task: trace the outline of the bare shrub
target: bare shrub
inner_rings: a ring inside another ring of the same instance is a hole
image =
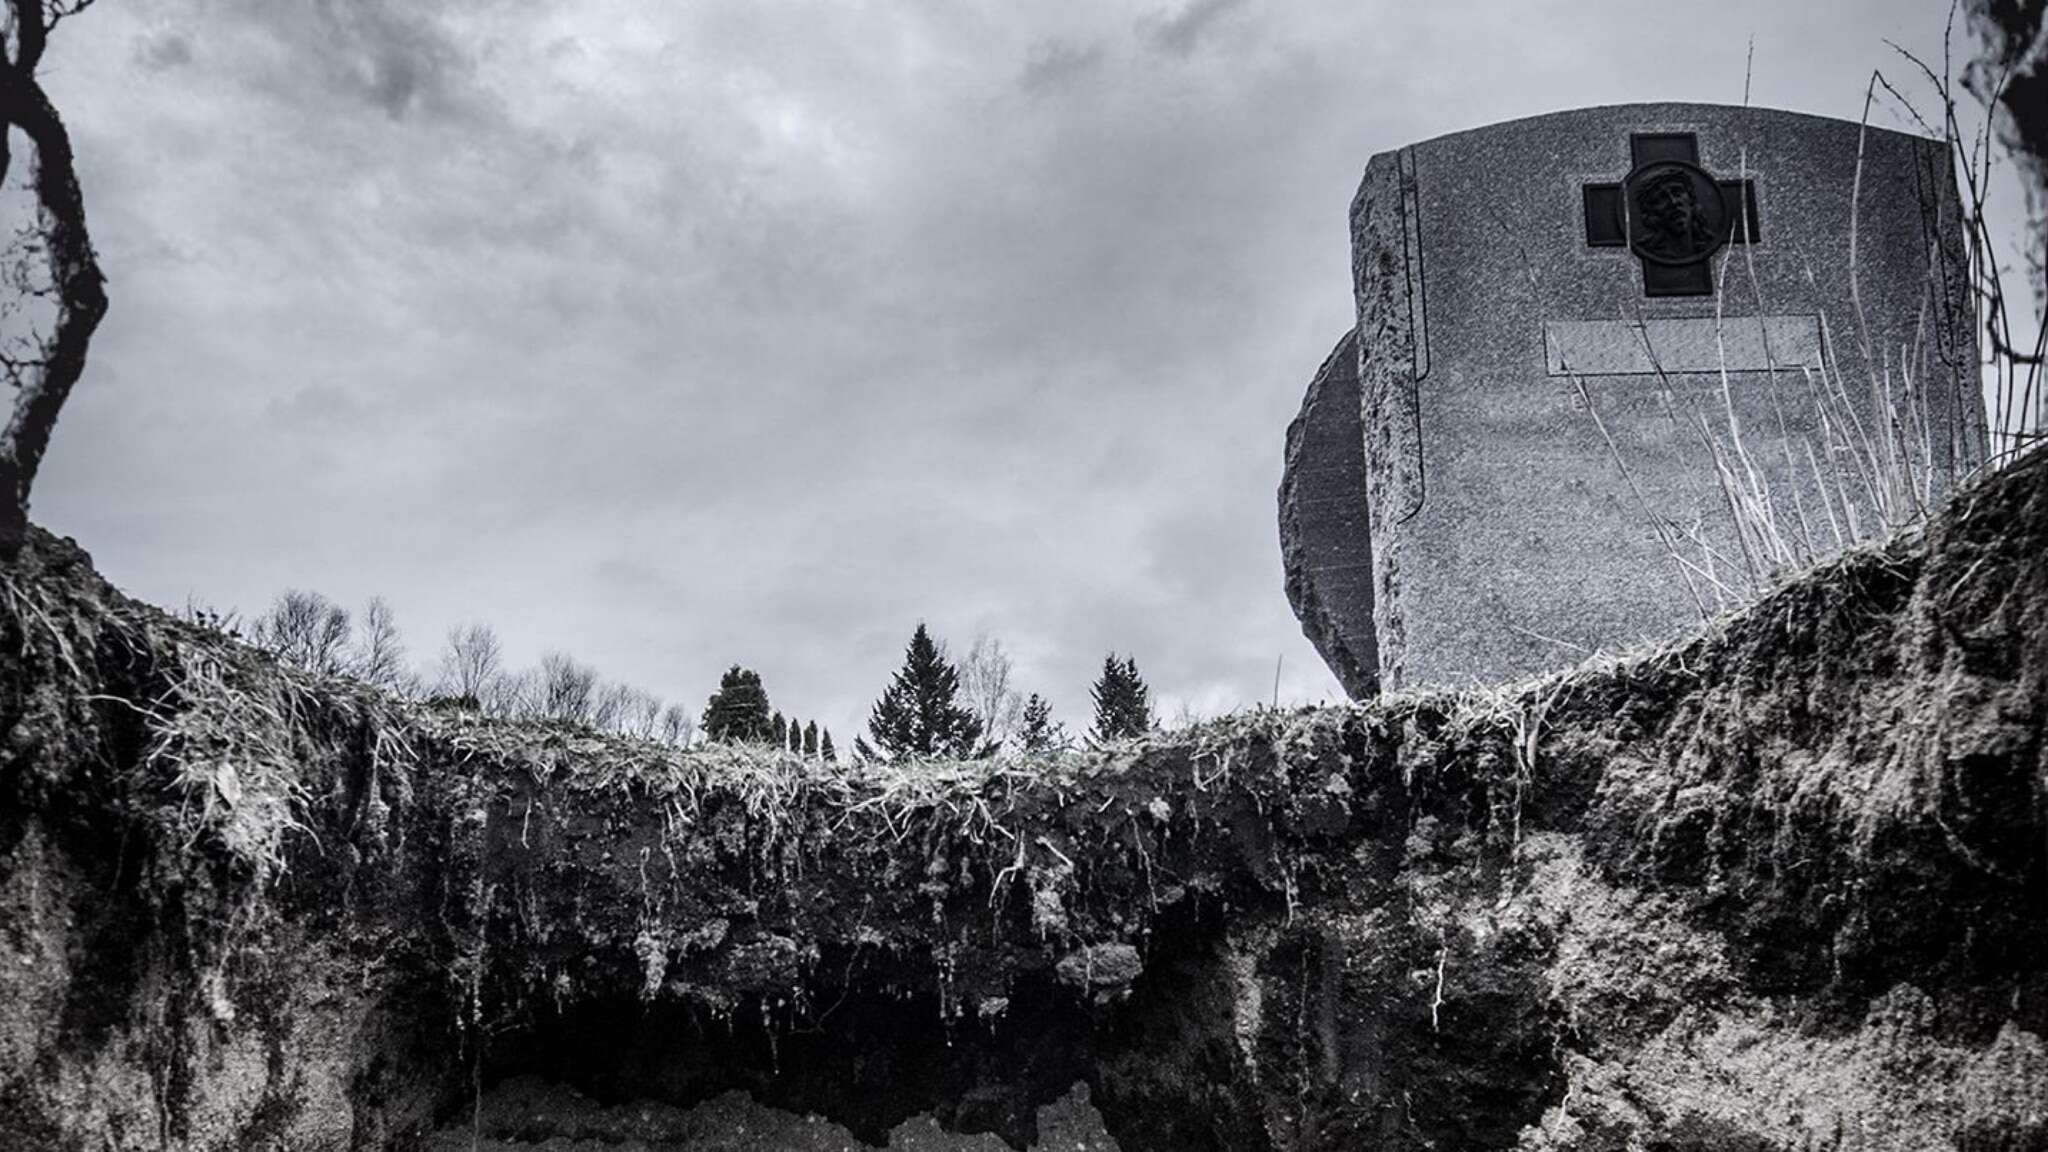
[[[365,683],[385,691],[399,692],[406,688],[413,678],[405,661],[405,648],[389,604],[380,597],[372,597],[365,606],[361,629],[347,663],[350,672]]]
[[[695,732],[695,718],[689,710],[678,704],[669,704],[662,710],[659,723],[658,738],[664,743],[678,747],[686,747],[692,742]]]
[[[436,691],[443,695],[472,702],[491,711],[500,711],[505,703],[506,689],[501,646],[495,631],[488,624],[470,623],[450,629],[440,656]]]
[[[251,642],[271,652],[286,666],[318,675],[338,675],[348,670],[352,629],[348,612],[318,592],[288,588],[251,627]]]
[[[597,676],[595,670],[560,652],[551,652],[543,656],[532,684],[531,711],[537,718],[578,724],[590,723],[597,704]]]

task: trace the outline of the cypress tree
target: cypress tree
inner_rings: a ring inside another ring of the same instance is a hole
[[[786,750],[788,746],[788,727],[784,717],[778,710],[774,712],[769,728],[770,743],[780,750]]]
[[[805,726],[802,733],[801,748],[802,754],[808,758],[814,758],[818,755],[819,747],[819,729],[815,721],[810,721]]]
[[[825,762],[836,763],[836,752],[829,729],[825,729],[822,733],[820,743],[820,755]]]
[[[759,741],[767,738],[770,733],[769,702],[758,674],[735,664],[722,676],[719,689],[710,698],[702,719],[706,741]]]
[[[955,702],[959,689],[959,672],[941,655],[923,623],[919,623],[907,648],[904,665],[874,706],[868,726],[876,746],[892,756],[939,756],[969,757],[976,753],[982,726],[970,709]]]

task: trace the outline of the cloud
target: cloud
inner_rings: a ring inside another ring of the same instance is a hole
[[[135,49],[136,60],[143,68],[154,71],[180,67],[193,62],[193,52],[189,38],[178,33],[165,31],[138,39]]]
[[[1266,443],[1216,448],[1207,427],[1275,424],[1257,388],[1271,344],[1242,335],[1290,255],[1257,242],[1285,200],[1246,213],[1265,172],[1297,169],[1302,134],[1268,130],[1297,107],[1327,104],[1328,68],[1281,59],[1159,90],[1116,85],[1095,102],[1030,99],[1099,70],[1114,26],[1060,26],[907,6],[885,19],[747,5],[568,21],[525,10],[454,19],[440,6],[407,16],[298,4],[195,30],[206,66],[153,82],[147,119],[114,106],[78,121],[122,158],[153,138],[186,141],[171,163],[93,182],[110,253],[176,240],[194,263],[114,264],[123,295],[94,355],[102,386],[66,416],[76,447],[48,475],[75,509],[132,507],[137,528],[112,529],[157,581],[221,604],[260,604],[290,583],[352,602],[385,593],[412,635],[434,637],[457,619],[495,620],[519,660],[558,647],[670,695],[699,698],[734,659],[762,668],[778,701],[849,733],[882,687],[917,619],[961,645],[986,628],[1020,653],[1019,675],[1080,719],[1103,650],[1135,651],[1160,693],[1239,682],[1241,640],[1177,625],[1183,607],[1298,645],[1274,573]],[[1182,518],[1174,508],[1248,470],[1252,509]],[[179,412],[175,452],[124,412]],[[1332,318],[1346,311],[1340,227],[1325,281]],[[1025,92],[1011,72],[966,63],[1026,60]],[[303,525],[265,544],[246,526]],[[1166,537],[1145,529],[1154,512],[1178,526]],[[485,107],[478,120],[425,113]],[[394,45],[410,26],[429,46]]]
[[[360,432],[365,413],[361,404],[345,390],[331,385],[311,385],[282,392],[265,405],[265,418],[279,431],[291,433],[309,433],[326,438],[353,438]]]
[[[1065,39],[1053,38],[1036,42],[1032,46],[1019,79],[1019,87],[1026,92],[1037,92],[1063,86],[1095,69],[1101,62],[1104,54],[1101,44],[1082,45]]]
[[[471,109],[479,94],[469,85],[475,66],[468,46],[446,24],[455,2],[409,4],[394,0],[233,0],[220,9],[202,7],[187,17],[227,41],[213,56],[271,91],[304,103],[317,91],[363,105],[396,121],[421,116],[452,116]],[[269,41],[260,47],[234,45],[231,29]]]
[[[1139,30],[1141,39],[1155,50],[1172,56],[1184,58],[1192,54],[1206,34],[1223,16],[1243,5],[1246,0],[1191,0],[1178,11],[1168,14],[1155,14],[1140,21]]]

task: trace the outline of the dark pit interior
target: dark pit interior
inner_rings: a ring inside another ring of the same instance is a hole
[[[520,1076],[567,1085],[602,1105],[654,1100],[685,1108],[738,1088],[768,1107],[823,1116],[877,1147],[886,1143],[890,1129],[915,1115],[930,1114],[945,1128],[964,1133],[993,1133],[1020,1150],[1038,1141],[1035,1111],[1090,1078],[1095,1017],[1088,1006],[1041,979],[1017,988],[1006,1012],[983,1021],[970,1011],[948,1022],[935,996],[830,990],[802,1013],[775,996],[740,998],[728,1012],[682,998],[643,1003],[634,994],[593,998],[562,1007],[536,1003],[526,1024],[492,1037],[480,1071],[484,1090]]]

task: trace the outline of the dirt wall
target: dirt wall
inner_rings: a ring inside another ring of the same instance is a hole
[[[912,1129],[1039,1146],[1112,1139],[1122,1148],[2026,1149],[2048,1146],[2048,744],[2048,456],[1964,491],[1926,535],[1844,559],[1687,643],[1486,694],[1389,697],[1368,707],[1248,714],[1098,753],[1042,761],[847,768],[728,748],[682,753],[577,731],[431,711],[283,670],[236,642],[129,601],[104,585],[75,546],[40,535],[0,589],[0,1147],[62,1149],[420,1148],[478,1135],[503,1146],[717,1148],[705,1109],[810,1117],[831,1140],[906,1143]]]

